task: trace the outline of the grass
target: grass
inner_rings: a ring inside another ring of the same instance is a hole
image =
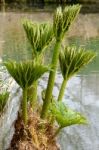
[[[7,92],[4,92],[0,93],[0,113],[2,113],[6,105],[9,95],[9,93]]]

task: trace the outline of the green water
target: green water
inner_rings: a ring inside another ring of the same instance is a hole
[[[2,13],[1,11],[0,16],[0,55],[4,61],[6,60],[13,59],[18,61],[21,60],[31,59],[31,47],[28,42],[26,38],[25,33],[22,26],[22,21],[25,17],[26,18],[33,20],[35,22],[43,22],[47,21],[48,22],[52,22],[52,16],[53,18],[52,12],[30,12],[26,13],[18,12],[10,12]],[[70,31],[66,41],[66,45],[74,45],[84,47],[85,49],[92,50],[97,52],[97,56],[96,59],[81,72],[87,74],[91,72],[98,72],[99,70],[99,32],[98,34],[99,28],[99,19],[97,19],[98,14],[94,14],[89,15],[85,14],[87,15],[80,15],[72,28],[72,30]],[[45,56],[45,60],[48,62],[52,61],[51,60],[51,56],[53,49],[53,45],[47,50],[46,51]],[[88,29],[89,27],[89,22],[91,28],[90,30]],[[79,25],[79,31],[77,28]],[[85,19],[85,24],[84,22]]]

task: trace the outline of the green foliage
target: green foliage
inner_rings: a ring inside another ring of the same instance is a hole
[[[27,108],[28,106],[27,99],[31,99],[30,106],[34,107],[37,97],[37,87],[38,83],[37,80],[46,72],[50,70],[50,72],[47,89],[42,92],[43,105],[41,114],[41,118],[45,118],[49,112],[50,116],[51,115],[53,121],[56,120],[59,126],[58,130],[56,131],[55,135],[63,128],[69,126],[77,124],[85,124],[87,123],[86,118],[79,113],[73,110],[68,108],[64,103],[60,102],[59,101],[62,100],[68,79],[78,72],[81,68],[90,62],[96,55],[94,52],[90,51],[86,51],[81,48],[78,49],[74,47],[67,47],[62,51],[60,52],[62,40],[65,34],[69,29],[72,23],[79,12],[81,7],[80,5],[72,5],[74,6],[69,6],[64,9],[63,11],[61,7],[60,7],[56,10],[53,21],[53,28],[51,24],[45,23],[40,24],[36,23],[32,23],[31,21],[26,20],[23,22],[23,26],[26,33],[28,39],[32,47],[33,59],[33,61],[23,61],[19,62],[13,61],[9,61],[4,63],[9,73],[20,86],[23,90],[23,97],[21,105],[22,107],[22,115],[25,125],[27,125],[28,117],[28,113]],[[50,43],[54,37],[55,35],[56,41],[54,48],[52,60],[52,70],[51,68],[47,66],[41,65],[41,57],[44,50]],[[56,72],[58,67],[58,59],[60,62],[60,66],[62,73],[63,77],[63,81],[59,94],[58,101],[54,100],[52,93],[54,85]],[[7,94],[0,95],[0,111],[5,105],[7,100],[7,96]],[[31,90],[33,90],[33,95],[29,94],[28,96],[28,91],[32,94]]]
[[[68,79],[74,75],[74,74],[79,73],[77,72],[81,69],[91,61],[93,60],[93,59],[96,55],[96,53],[91,51],[83,50],[85,49],[79,48],[78,49],[75,47],[67,47],[63,50],[65,51],[61,51],[59,57],[61,71],[64,79]]]
[[[39,64],[41,64],[43,59],[42,58],[42,54],[47,46],[49,45],[53,38],[53,29],[51,24],[45,23],[40,24],[36,23],[34,23],[28,20],[24,20],[23,22],[23,26],[27,36],[28,40],[32,47],[32,58],[35,59],[39,66]],[[37,88],[38,84],[37,83],[31,87],[36,87],[34,88],[33,88],[33,92],[31,94],[32,99],[31,100],[31,105],[34,106],[34,102],[36,102],[37,98]]]
[[[45,101],[44,101],[42,110],[41,117],[43,118],[47,116],[48,109],[51,101],[53,88],[54,87],[55,77],[58,66],[58,60],[59,54],[61,47],[61,43],[63,38],[65,34],[68,30],[71,24],[75,18],[78,13],[80,9],[80,5],[75,5],[73,6],[65,7],[65,8],[62,12],[62,8],[60,7],[56,10],[53,20],[53,27],[54,35],[56,39],[56,43],[54,48],[52,60],[52,65],[54,72],[50,71],[49,80],[48,79],[48,84],[45,97]]]
[[[5,62],[4,65],[5,65],[7,69],[10,74],[21,87],[23,89],[26,87],[30,87],[33,83],[35,81],[41,77],[41,75],[42,75],[49,70],[49,67],[41,65],[39,65],[35,63],[32,61],[25,61],[17,63],[18,62],[12,61],[8,61],[10,62]]]
[[[61,40],[64,36],[65,34],[69,29],[72,23],[76,17],[80,10],[81,6],[79,4],[71,6],[66,6],[63,11],[61,7],[57,8],[57,9],[54,15],[54,19],[53,26],[54,34],[56,38],[56,40]]]
[[[32,47],[33,52],[33,56],[37,56],[37,55],[41,54],[41,53],[49,44],[52,40],[53,38],[53,29],[51,24],[49,23],[41,23],[43,24],[34,23],[28,20],[24,20],[26,21],[23,21],[23,26],[26,33],[28,39]]]
[[[54,117],[61,128],[62,128],[73,125],[78,124],[85,124],[87,123],[86,118],[79,113],[73,110],[68,108],[69,107],[66,107],[64,103],[55,101],[50,105],[50,112]]]
[[[41,76],[42,75],[49,70],[49,67],[44,66],[36,64],[36,63],[32,61],[20,62],[18,63],[14,61],[8,61],[10,62],[5,62],[4,65],[5,65],[7,69],[10,74],[20,86],[23,90],[23,94],[22,107],[22,114],[23,120],[26,126],[28,118],[27,111],[27,93],[28,89],[33,83],[34,82],[40,78]]]
[[[7,102],[9,95],[9,93],[7,92],[2,92],[4,93],[0,93],[0,112],[3,112],[5,106]]]

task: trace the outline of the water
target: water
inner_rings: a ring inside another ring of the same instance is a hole
[[[77,22],[73,25],[71,30],[68,35],[68,39],[64,41],[64,43],[72,45],[76,44],[77,46],[81,45],[81,46],[86,48],[87,49],[91,49],[97,52],[97,56],[95,60],[91,64],[79,73],[79,75],[71,79],[68,84],[64,99],[69,106],[83,113],[87,118],[89,122],[89,125],[85,126],[75,126],[66,128],[60,135],[61,138],[59,138],[60,143],[62,148],[60,149],[65,150],[99,150],[99,128],[98,124],[99,120],[99,69],[99,50],[98,52],[99,44],[99,14],[84,14],[86,15],[79,14],[81,15],[77,18]],[[1,11],[0,16],[0,56],[1,56],[3,60],[14,59],[18,61],[18,60],[25,59],[31,59],[31,53],[30,46],[27,42],[22,26],[21,21],[24,18],[28,18],[32,20],[37,22],[52,21],[52,12],[28,12],[24,13],[20,12],[10,12],[2,13]],[[61,78],[60,73],[55,81],[59,81],[59,82],[55,87],[53,92],[55,96],[57,96],[61,81]],[[39,90],[40,92],[43,88],[47,88],[45,82],[46,78],[44,78],[39,84]],[[47,51],[47,56],[49,56],[51,51]]]

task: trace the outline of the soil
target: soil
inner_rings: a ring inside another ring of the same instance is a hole
[[[18,118],[15,123],[15,133],[11,142],[11,145],[9,149],[7,150],[60,150],[60,149],[56,142],[56,139],[53,138],[53,136],[55,129],[53,129],[51,125],[46,121],[46,122],[40,119],[39,115],[36,113],[29,112],[29,118],[27,126],[25,127],[23,122],[19,114],[18,117]]]

